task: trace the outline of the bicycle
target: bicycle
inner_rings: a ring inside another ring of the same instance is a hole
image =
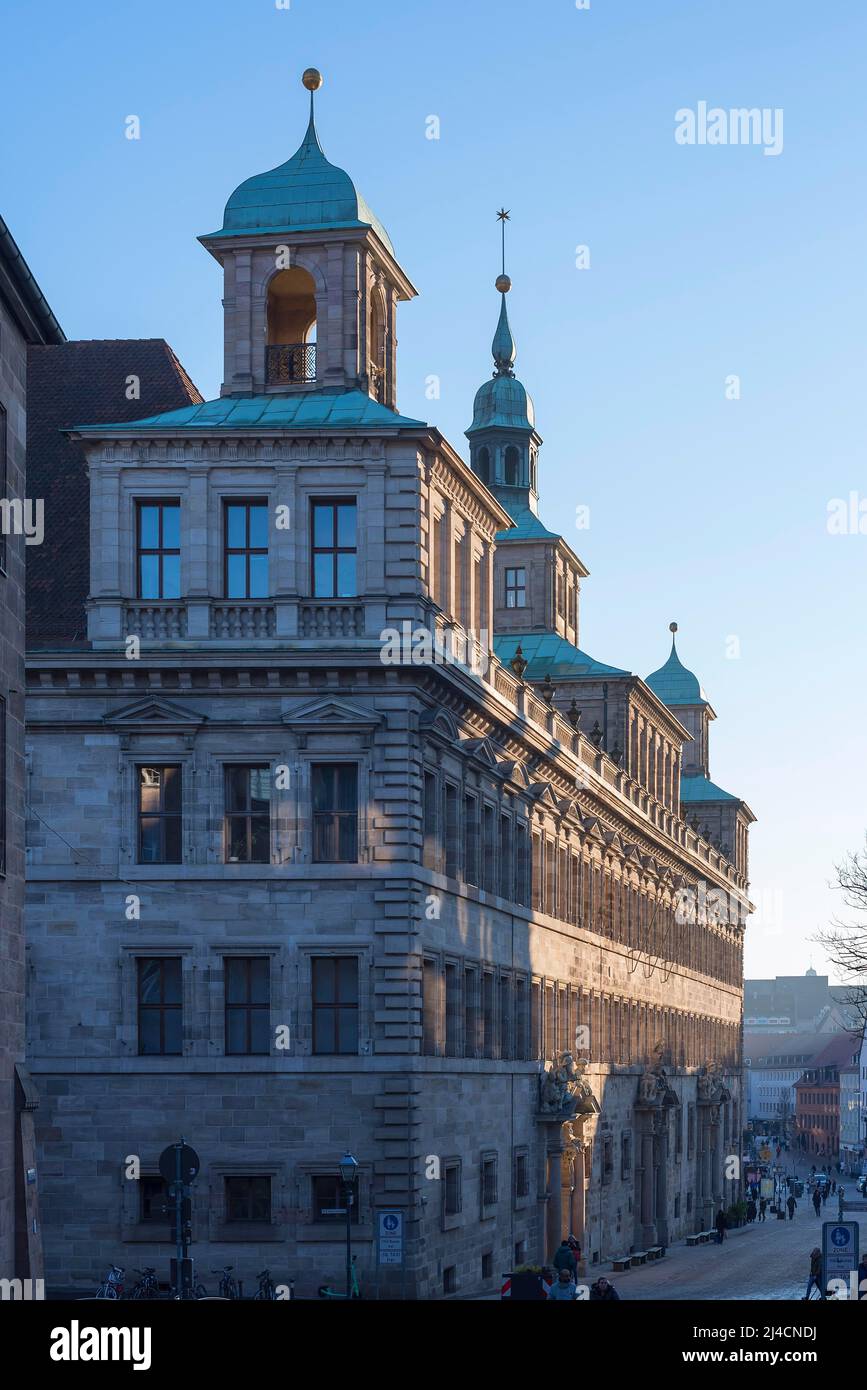
[[[98,1286],[96,1293],[79,1301],[87,1301],[91,1299],[118,1300],[123,1297],[125,1268],[112,1266],[107,1276]]]
[[[266,1269],[258,1275],[259,1285],[257,1292],[253,1296],[254,1300],[261,1301],[277,1301],[276,1288],[270,1277],[270,1271]]]
[[[318,1288],[318,1296],[323,1299],[344,1300],[348,1297],[345,1291],[337,1291],[326,1284]],[[348,1298],[361,1299],[360,1287],[358,1282],[356,1266],[356,1256],[352,1256],[351,1265],[351,1291]]]
[[[211,1272],[220,1275],[218,1296],[230,1300],[237,1300],[240,1296],[238,1284],[232,1276],[233,1266],[225,1266],[222,1270],[214,1269]]]
[[[135,1271],[142,1276],[134,1286],[127,1297],[133,1300],[147,1300],[160,1298],[160,1290],[154,1266]]]

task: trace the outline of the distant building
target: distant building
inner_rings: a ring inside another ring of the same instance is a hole
[[[827,1162],[837,1162],[841,1153],[841,1072],[857,1064],[860,1051],[859,1045],[848,1033],[833,1037],[813,1059],[795,1086],[797,1143],[799,1148],[806,1156],[823,1159]]]
[[[40,492],[26,476],[25,454],[28,407],[28,348],[35,344],[62,344],[65,336],[4,221],[0,218],[0,795],[0,1278],[41,1278],[33,1128],[34,1097],[24,1064],[25,1024],[24,872],[25,854],[24,813],[24,594],[25,554],[38,547]],[[35,544],[27,548],[25,525]]]
[[[816,1056],[827,1046],[828,1038],[823,1034],[746,1032],[744,1039],[745,1116],[755,1125],[766,1126],[775,1133],[784,1134],[794,1126],[796,1096],[795,1085]]]
[[[849,1002],[853,991],[841,986],[831,986],[827,976],[820,976],[811,968],[802,976],[779,976],[774,979],[746,980],[744,984],[744,1025],[746,1033],[813,1033],[832,1034],[857,1025],[857,1008]]]

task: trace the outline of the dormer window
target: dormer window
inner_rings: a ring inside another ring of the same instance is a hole
[[[176,599],[180,597],[180,502],[176,499],[139,501],[137,511],[137,577],[138,597],[145,599]]]
[[[505,571],[505,607],[510,608],[524,608],[526,604],[526,569],[522,567],[511,568],[507,567]]]
[[[316,308],[315,283],[311,274],[304,267],[294,266],[278,271],[268,286],[267,315],[266,381],[270,385],[292,385],[316,380]]]

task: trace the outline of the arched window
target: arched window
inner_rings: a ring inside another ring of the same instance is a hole
[[[384,403],[385,399],[386,359],[386,330],[385,305],[381,295],[377,291],[371,296],[370,319],[369,389],[374,399]]]
[[[476,458],[477,465],[476,470],[480,479],[486,483],[490,482],[490,453],[488,447],[484,446],[478,450]]]
[[[520,451],[516,446],[510,445],[505,449],[504,480],[507,486],[520,486]]]
[[[301,266],[282,269],[271,279],[268,289],[266,330],[267,342],[267,380],[269,384],[289,384],[316,380],[316,306],[315,283],[311,274]]]

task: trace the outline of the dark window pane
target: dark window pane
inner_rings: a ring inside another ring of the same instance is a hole
[[[230,504],[226,507],[227,525],[227,543],[232,548],[243,548],[247,545],[246,528],[246,507],[242,505]]]
[[[139,1051],[141,1055],[158,1055],[160,1051],[160,1010],[145,1009],[140,1013],[139,1022]]]
[[[313,962],[313,996],[315,1004],[326,1004],[333,1003],[336,997],[337,974],[335,961],[330,959],[318,959]]]
[[[246,1032],[247,1014],[245,1010],[239,1009],[232,1009],[227,1012],[226,1021],[226,1043],[227,1051],[233,1054],[240,1054],[246,1052]]]
[[[179,816],[174,815],[164,817],[164,863],[180,863],[182,858],[181,837],[181,820]]]
[[[250,963],[250,1002],[267,1004],[269,1000],[269,989],[270,963],[267,958],[253,958]]]
[[[167,959],[162,962],[163,970],[163,986],[164,1002],[168,1004],[176,1004],[181,1002],[181,962],[178,958]]]
[[[161,961],[153,959],[139,961],[139,999],[142,1004],[152,1004],[159,1003],[161,998],[160,969]]]
[[[356,1052],[358,1044],[358,1031],[357,1010],[341,1009],[338,1013],[338,1052],[343,1054]]]
[[[340,816],[339,823],[338,858],[340,862],[348,863],[357,862],[357,825],[354,817],[346,816]]]
[[[315,764],[312,770],[312,788],[313,808],[315,813],[328,811],[332,809],[333,768],[330,766]]]
[[[250,529],[249,544],[251,548],[268,548],[268,509],[266,505],[255,505],[250,507],[249,515],[250,519],[249,524]]]
[[[263,812],[267,811],[270,805],[271,785],[271,779],[270,768],[249,768],[250,802],[251,810]]]
[[[247,858],[247,823],[245,818],[231,817],[229,821],[229,830],[227,846],[228,859],[232,862],[244,862]]]
[[[142,817],[141,822],[141,843],[140,858],[142,863],[159,863],[161,858],[161,844],[160,819],[151,817]]]
[[[238,1004],[246,1002],[247,996],[247,960],[227,958],[225,962],[225,982],[227,1003]]]
[[[248,784],[248,769],[243,767],[227,767],[226,772],[226,787],[227,807],[230,812],[239,812],[247,809]]]
[[[176,555],[163,555],[163,574],[162,597],[166,599],[172,599],[180,597],[180,557]]]
[[[165,506],[162,509],[163,525],[162,548],[167,549],[180,549],[180,506]]]
[[[333,567],[333,558],[331,554],[317,554],[314,558],[314,597],[334,597]]]
[[[140,560],[140,592],[142,598],[153,599],[159,597],[159,557],[155,555],[141,555]]]
[[[336,1036],[335,1023],[335,1010],[326,1008],[320,1008],[314,1011],[314,1053],[332,1053],[336,1051],[335,1040]]]
[[[250,577],[249,598],[262,598],[267,597],[269,592],[268,581],[268,555],[251,555],[249,562]]]
[[[270,822],[267,817],[251,817],[251,862],[266,863],[270,861]]]
[[[342,812],[355,811],[357,807],[357,766],[353,764],[338,765],[336,772],[337,788],[337,810]]]
[[[357,595],[356,574],[356,554],[337,554],[337,597],[353,597]]]
[[[159,544],[159,508],[151,505],[142,505],[139,509],[139,543],[142,548],[157,548]]]
[[[356,1004],[358,1000],[358,962],[356,958],[344,957],[336,959],[336,968],[337,998],[341,1004]]]
[[[179,1055],[182,1050],[181,1042],[182,1026],[182,1018],[180,1009],[173,1009],[164,1012],[164,1053],[168,1055]]]
[[[337,546],[342,547],[356,547],[356,505],[347,505],[337,506]]]
[[[164,788],[162,809],[167,812],[179,812],[181,808],[180,796],[181,792],[181,783],[180,768],[176,766],[170,766],[158,770],[162,775],[162,780]]]
[[[262,1055],[267,1055],[270,1047],[270,1023],[268,1011],[264,1009],[254,1009],[251,1014],[251,1043],[250,1048],[251,1052]]]

